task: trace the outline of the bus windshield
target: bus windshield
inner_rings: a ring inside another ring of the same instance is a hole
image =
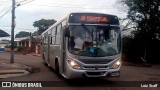
[[[68,41],[68,48],[69,52],[75,55],[81,56],[94,57],[100,57],[111,56],[119,54],[121,50],[121,39],[120,28],[116,26],[106,26],[88,25],[72,25],[74,26],[69,26],[69,30],[70,34]]]

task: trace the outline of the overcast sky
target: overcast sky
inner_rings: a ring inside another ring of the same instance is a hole
[[[103,13],[116,15],[121,18],[127,17],[125,16],[127,15],[123,12],[118,11],[117,7],[115,7],[116,5],[116,1],[118,0],[16,0],[16,2],[22,4],[21,6],[17,7],[15,12],[16,18],[16,23],[15,34],[16,34],[20,31],[24,31],[33,32],[38,29],[32,26],[34,21],[36,21],[42,19],[42,18],[47,19],[55,19],[56,21],[58,20],[65,15],[71,12],[98,12]],[[0,29],[4,30],[10,34],[11,26],[11,11],[9,11],[6,15],[5,13],[11,8],[12,0],[0,0]],[[30,3],[27,3],[28,2]]]

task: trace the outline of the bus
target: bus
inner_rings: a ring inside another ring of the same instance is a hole
[[[115,77],[120,76],[121,58],[121,33],[119,21],[117,16],[113,15],[98,13],[82,13],[77,12],[79,13],[70,13],[64,17],[59,21],[58,21],[41,34],[42,42],[41,51],[42,57],[44,64],[52,68],[60,75],[67,79],[71,79],[85,77]]]

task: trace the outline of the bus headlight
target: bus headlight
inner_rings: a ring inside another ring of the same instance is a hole
[[[113,64],[112,65],[110,68],[112,69],[116,69],[116,68],[120,67],[121,63],[121,61],[119,60]]]
[[[80,69],[79,63],[78,65],[76,62],[77,61],[70,60],[68,60],[69,65],[74,69]]]

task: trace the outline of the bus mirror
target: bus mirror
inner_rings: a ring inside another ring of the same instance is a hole
[[[64,35],[65,37],[69,37],[70,35],[69,30],[70,29],[66,28],[64,30]]]

